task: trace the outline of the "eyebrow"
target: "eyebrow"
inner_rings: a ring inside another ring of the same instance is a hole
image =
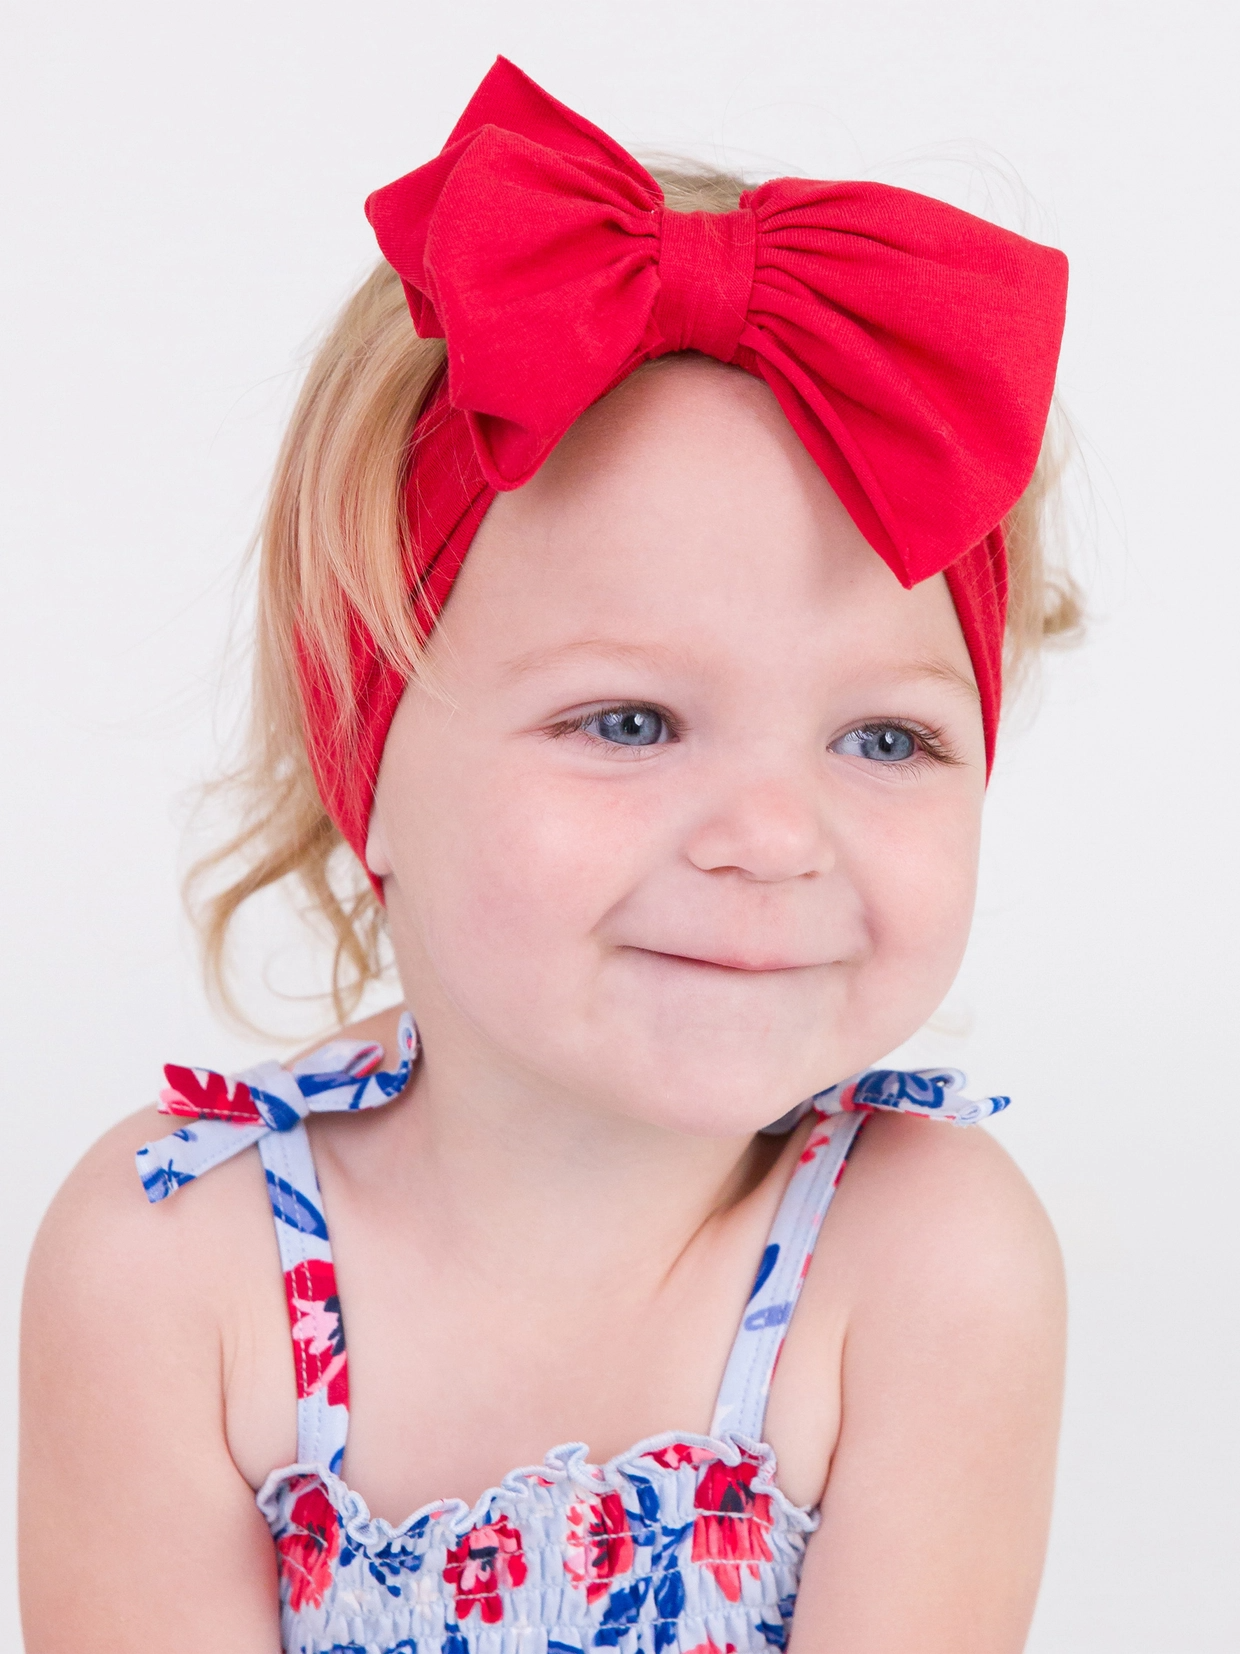
[[[659,644],[640,645],[605,639],[580,639],[553,647],[534,649],[505,663],[503,669],[506,676],[514,679],[556,665],[580,655],[590,655],[634,665],[665,665],[682,657],[678,651]]]
[[[938,659],[925,659],[915,663],[898,676],[905,681],[912,681],[928,679],[945,683],[949,687],[962,691],[972,700],[980,703],[980,693],[974,680],[946,661]]]
[[[680,651],[658,644],[641,645],[606,639],[579,639],[554,647],[534,649],[507,662],[503,669],[506,676],[515,679],[582,655],[614,660],[631,665],[664,665],[684,658]],[[940,682],[964,694],[975,702],[980,702],[980,694],[974,680],[946,661],[934,657],[915,662],[895,675],[898,681],[913,682],[927,679]]]

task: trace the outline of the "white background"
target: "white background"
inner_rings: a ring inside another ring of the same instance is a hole
[[[1082,436],[1093,494],[1075,519],[1095,620],[1089,646],[1049,667],[1037,720],[1010,735],[994,782],[976,941],[941,1026],[917,1050],[962,1062],[979,1088],[1011,1091],[1018,1105],[994,1128],[1027,1170],[1059,1225],[1072,1282],[1073,1338],[1059,1500],[1046,1583],[1031,1645],[1040,1654],[1220,1654],[1240,1648],[1240,1461],[1236,1428],[1238,1272],[1233,843],[1236,790],[1236,8],[1226,0],[921,0],[624,0],[429,4],[424,0],[214,0],[211,5],[40,0],[6,24],[4,183],[2,626],[3,1112],[2,1465],[9,1483],[15,1317],[22,1259],[43,1206],[73,1161],[108,1123],[151,1097],[163,1059],[237,1066],[256,1050],[209,1013],[176,894],[188,789],[216,766],[232,713],[246,612],[237,572],[308,342],[375,255],[361,211],[364,194],[433,154],[497,50],[623,141],[741,163],[756,174],[870,175],[947,196],[1066,248],[1074,274],[1060,389]],[[8,1577],[0,1588],[0,1647],[18,1646]],[[309,1014],[267,1006],[294,1034]]]

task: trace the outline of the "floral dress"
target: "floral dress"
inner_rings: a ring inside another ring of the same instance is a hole
[[[380,1073],[381,1047],[338,1040],[288,1068],[271,1061],[232,1077],[169,1065],[160,1108],[184,1122],[171,1135],[138,1151],[137,1166],[150,1201],[157,1201],[253,1143],[263,1162],[284,1273],[298,1388],[298,1460],[272,1472],[257,1496],[279,1557],[282,1647],[289,1654],[581,1654],[597,1649],[626,1654],[752,1654],[786,1644],[806,1544],[818,1515],[791,1503],[776,1485],[774,1451],[761,1439],[769,1385],[821,1224],[861,1125],[874,1109],[895,1109],[968,1125],[1007,1105],[1004,1097],[968,1102],[956,1071],[872,1071],[820,1094],[768,1130],[785,1133],[811,1107],[817,1117],[777,1214],[728,1363],[709,1435],[672,1431],[645,1440],[603,1465],[593,1464],[581,1442],[554,1447],[542,1464],[515,1469],[470,1506],[460,1499],[435,1500],[396,1526],[370,1515],[363,1498],[339,1479],[349,1420],[348,1362],[328,1232],[304,1119],[311,1110],[360,1110],[385,1104],[404,1089],[418,1048],[415,1027],[407,1015],[400,1024],[398,1069]]]

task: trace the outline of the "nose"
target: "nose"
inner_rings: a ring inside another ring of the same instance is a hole
[[[758,883],[775,883],[829,872],[836,857],[821,801],[811,797],[807,790],[784,778],[768,776],[734,791],[691,830],[684,849],[692,865],[707,873],[734,873]]]

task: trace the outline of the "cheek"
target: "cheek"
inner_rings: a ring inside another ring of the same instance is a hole
[[[939,798],[920,797],[914,807],[867,815],[850,836],[848,862],[866,911],[871,954],[862,976],[873,1016],[900,1025],[901,1040],[936,1008],[955,976],[968,938],[976,890],[982,797],[963,792]]]
[[[522,1018],[555,1019],[588,989],[600,951],[592,936],[598,923],[634,885],[649,857],[649,822],[643,831],[628,790],[555,774],[519,748],[484,767],[462,762],[427,770],[425,787],[393,854],[402,890],[410,897],[431,967],[450,996],[479,1022],[494,1024]]]

